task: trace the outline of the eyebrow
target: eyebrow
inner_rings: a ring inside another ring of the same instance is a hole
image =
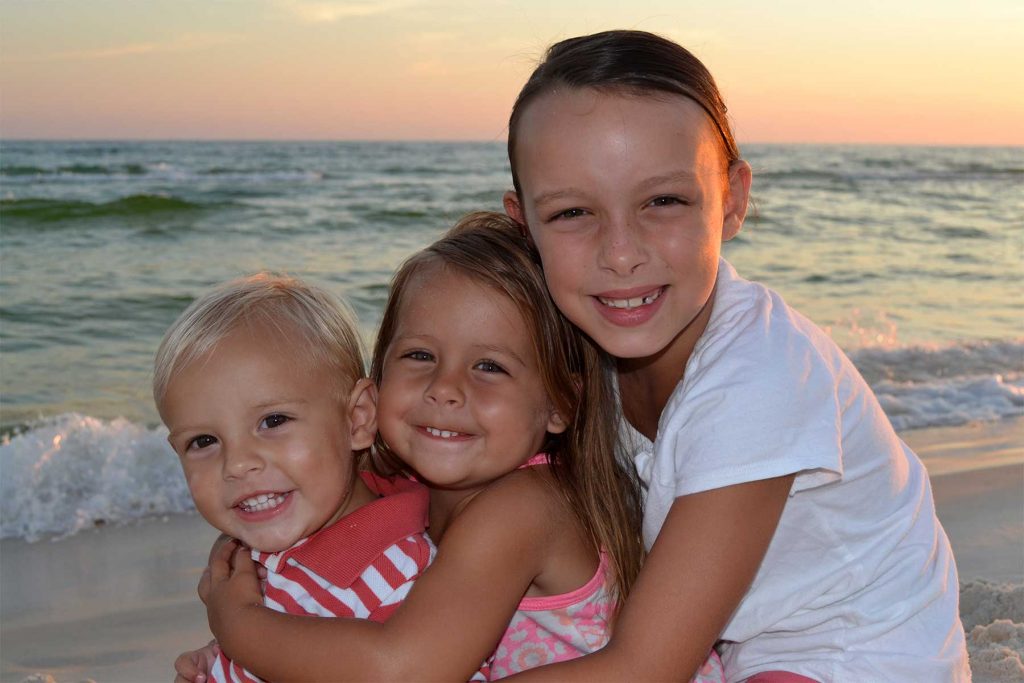
[[[673,172],[651,177],[640,182],[639,187],[645,190],[665,183],[682,181],[691,182],[697,178],[697,174],[689,171],[680,170]],[[567,197],[578,196],[587,194],[582,190],[574,187],[569,187],[542,193],[535,196],[533,201],[537,205]]]
[[[524,367],[528,367],[528,365],[521,356],[509,347],[487,344],[474,344],[473,349],[480,349],[485,352],[491,352],[504,354],[511,357]],[[407,333],[409,334],[396,335],[389,345],[389,351],[396,345],[401,342],[414,343],[419,340],[425,340],[437,343],[438,341],[434,336],[425,334]]]
[[[496,352],[510,356],[520,364],[525,367],[529,367],[522,357],[510,348],[490,345],[475,345],[486,351]]]

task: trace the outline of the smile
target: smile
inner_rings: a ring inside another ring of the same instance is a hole
[[[245,512],[257,512],[270,510],[274,509],[283,504],[289,494],[285,493],[262,493],[242,500],[237,505]]]
[[[455,437],[466,436],[465,434],[458,432],[438,429],[430,426],[425,426],[423,429],[433,436],[445,439],[449,439]]]
[[[611,308],[622,309],[632,309],[651,304],[659,298],[663,292],[665,288],[658,288],[658,289],[646,295],[639,297],[619,299],[615,298],[609,298],[598,296],[596,297],[600,303]]]

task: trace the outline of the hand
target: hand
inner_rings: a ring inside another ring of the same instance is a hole
[[[174,679],[175,683],[206,683],[213,665],[220,652],[216,639],[212,641],[204,647],[200,649],[183,653],[176,658],[174,665],[176,675]]]
[[[243,612],[254,607],[261,608],[263,604],[263,598],[257,566],[250,557],[249,550],[234,541],[215,548],[210,560],[210,565],[204,573],[199,586],[200,597],[206,605],[211,632],[221,641],[225,640],[222,631],[229,625],[244,617]]]
[[[237,539],[222,533],[217,538],[212,546],[208,559],[208,565],[201,577],[197,590],[200,598],[205,605],[207,596],[209,589],[209,576],[210,566],[218,555],[227,546],[237,546],[241,544]],[[257,565],[256,568],[258,576],[260,580],[260,587],[261,595],[265,592],[265,588],[267,576],[267,569],[261,565]]]

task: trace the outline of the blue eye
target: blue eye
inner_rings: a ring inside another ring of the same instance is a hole
[[[569,220],[581,217],[586,214],[586,210],[579,208],[571,208],[559,212],[553,215],[549,220]]]
[[[416,350],[405,353],[400,357],[407,358],[416,361],[421,361],[428,362],[434,360],[433,354],[422,350]]]
[[[502,373],[507,374],[507,371],[502,366],[495,362],[490,360],[480,360],[474,367],[485,372],[492,373]]]
[[[282,414],[272,414],[264,418],[260,423],[260,427],[263,428],[272,429],[278,427],[292,419]]]
[[[217,439],[213,436],[204,434],[197,436],[190,440],[186,446],[186,450],[201,450],[217,443]]]

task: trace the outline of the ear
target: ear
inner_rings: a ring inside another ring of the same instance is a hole
[[[553,434],[559,434],[564,432],[568,428],[568,424],[557,410],[552,410],[549,416],[546,428],[546,432]]]
[[[347,408],[350,427],[350,439],[352,451],[356,451],[368,448],[373,444],[377,430],[377,388],[373,381],[367,378],[362,378],[357,381],[353,387],[347,404]]]
[[[725,200],[723,223],[722,241],[728,241],[737,235],[742,227],[747,211],[752,178],[752,172],[749,163],[743,160],[738,160],[731,164],[728,175],[728,195]]]
[[[521,203],[518,194],[512,190],[504,192],[503,203],[507,215],[517,222],[521,226],[525,233],[527,228],[527,224]]]

